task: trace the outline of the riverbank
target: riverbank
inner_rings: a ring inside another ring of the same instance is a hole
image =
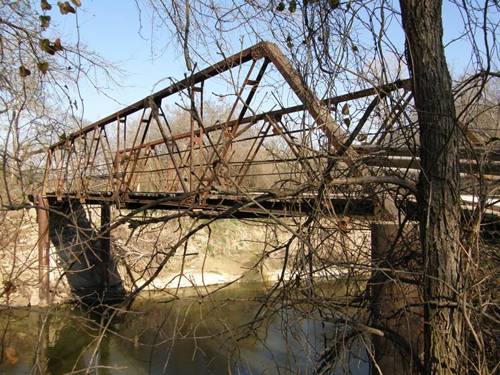
[[[287,281],[291,276],[290,269],[300,266],[301,257],[294,241],[290,243],[288,249],[283,246],[290,238],[290,232],[271,223],[230,219],[216,221],[194,233],[173,252],[173,248],[197,225],[204,222],[186,218],[165,223],[158,223],[133,230],[127,225],[122,225],[112,231],[112,251],[125,287],[128,291],[144,287],[144,291],[166,291],[171,294],[182,288],[203,288],[216,285],[257,282],[270,287],[282,277]],[[39,304],[38,277],[37,223],[34,209],[2,213],[5,225],[0,238],[0,245],[4,249],[0,258],[0,268],[3,291],[0,295],[0,304],[14,306],[34,306]],[[343,277],[353,270],[340,266],[348,261],[361,269],[369,265],[369,252],[358,249],[369,249],[369,235],[362,231],[356,231],[348,236],[342,235],[338,239],[342,253],[332,247],[324,257],[332,260],[314,276],[320,278]],[[70,291],[55,254],[55,249],[51,246],[50,273],[51,304],[64,303],[71,298]],[[118,218],[119,212],[114,210],[114,220]],[[353,253],[345,252],[349,247],[353,249]],[[88,215],[96,215],[97,209]],[[94,217],[92,222],[98,222],[98,218]]]

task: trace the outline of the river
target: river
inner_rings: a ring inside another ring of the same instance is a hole
[[[250,374],[309,374],[314,372],[320,354],[325,348],[325,341],[337,336],[343,328],[322,322],[313,316],[305,318],[292,308],[281,309],[279,313],[261,320],[256,325],[249,325],[261,305],[262,286],[255,284],[238,284],[207,297],[200,298],[194,289],[182,291],[182,298],[175,299],[165,293],[144,296],[136,301],[129,312],[118,312],[114,319],[100,321],[97,316],[92,316],[69,306],[60,306],[49,309],[29,308],[4,308],[0,316],[3,356],[0,366],[0,373],[13,374],[39,373],[60,374]],[[339,361],[340,365],[329,373],[339,374],[346,373],[360,375],[369,374],[369,365],[366,359],[366,353],[357,342]],[[103,334],[103,326],[109,329]]]

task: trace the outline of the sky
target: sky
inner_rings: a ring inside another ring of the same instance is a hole
[[[83,0],[82,7],[78,9],[78,19],[71,15],[63,17],[57,17],[57,12],[53,12],[55,29],[62,35],[62,40],[76,40],[78,26],[80,41],[84,47],[96,53],[112,65],[110,72],[117,82],[110,82],[102,76],[97,77],[96,82],[102,92],[97,91],[91,84],[82,80],[79,85],[85,105],[85,118],[93,122],[168,85],[168,81],[160,83],[157,82],[168,77],[181,78],[185,72],[182,57],[173,44],[168,50],[159,51],[154,49],[148,39],[149,31],[146,24],[142,30],[138,11],[133,0]],[[166,34],[165,45],[168,41]]]
[[[168,85],[168,76],[177,79],[183,78],[186,71],[183,57],[179,48],[171,39],[170,34],[166,31],[162,34],[154,34],[155,44],[151,43],[151,24],[149,16],[144,8],[141,18],[134,0],[83,0],[77,17],[70,15],[58,18],[57,12],[51,12],[55,15],[53,24],[58,33],[62,35],[62,39],[76,40],[78,30],[81,43],[120,69],[110,69],[117,82],[109,82],[101,76],[95,81],[106,94],[100,93],[92,85],[82,81],[80,88],[85,107],[84,119],[93,122],[122,108]],[[443,13],[443,20],[445,31],[445,43],[456,38],[461,33],[458,25],[462,24],[459,14],[451,4],[445,2]],[[466,59],[464,55],[465,43],[454,42],[446,49],[448,61],[452,74],[457,75],[466,69]],[[228,55],[237,52],[228,50]]]

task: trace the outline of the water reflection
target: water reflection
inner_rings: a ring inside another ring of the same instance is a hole
[[[133,307],[132,311],[125,314],[119,313],[110,321],[105,321],[68,308],[58,308],[52,311],[16,310],[4,311],[0,317],[1,331],[3,335],[3,359],[0,365],[0,372],[12,374],[41,373],[57,374],[78,373],[102,374],[269,374],[312,373],[319,354],[324,348],[324,338],[335,335],[335,327],[323,324],[314,318],[303,319],[292,310],[261,320],[257,325],[249,326],[260,304],[256,299],[259,295],[259,289],[254,286],[241,286],[216,293],[213,298],[185,298],[174,301],[162,301],[157,298],[140,300]],[[368,374],[368,366],[362,354],[361,359],[353,356],[346,363],[347,373]],[[7,347],[14,354],[10,359],[5,355]],[[342,373],[340,367],[335,373]]]

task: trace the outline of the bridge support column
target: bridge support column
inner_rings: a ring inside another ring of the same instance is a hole
[[[398,224],[371,224],[372,264],[373,268],[372,275],[369,283],[371,303],[370,309],[373,326],[384,332],[384,336],[372,335],[372,342],[374,350],[374,359],[372,363],[372,374],[377,375],[416,374],[419,363],[419,358],[423,348],[423,312],[417,284],[419,256],[418,247],[418,231],[416,226],[411,224],[402,229]]]
[[[101,204],[101,220],[99,232],[100,255],[102,262],[101,267],[103,272],[102,285],[103,290],[107,289],[109,285],[110,277],[109,272],[110,268],[111,248],[111,235],[110,231],[111,215],[111,208],[109,204]]]
[[[75,201],[65,201],[60,203],[55,202],[51,208],[53,213],[50,217],[50,239],[56,248],[59,260],[64,268],[66,277],[76,300],[85,305],[106,305],[123,301],[125,294],[122,281],[110,252],[109,226],[111,213],[108,205],[101,207],[101,223],[99,231],[93,228],[90,218],[81,202]]]
[[[40,196],[38,196],[36,202],[37,207],[36,209],[38,229],[38,268],[39,290],[39,305],[46,305],[50,303],[50,249],[49,226],[49,213],[48,208],[49,208],[47,200]]]

